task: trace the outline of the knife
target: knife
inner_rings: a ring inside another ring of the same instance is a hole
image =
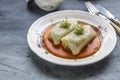
[[[88,2],[85,2],[85,4],[87,8],[90,13],[98,16],[102,18],[111,24],[118,34],[120,35],[120,27],[114,23],[100,12],[90,1],[86,1]]]
[[[120,21],[111,13],[106,9],[100,5],[98,4],[95,5],[95,6],[99,11],[101,13],[112,21],[117,25],[120,27]]]

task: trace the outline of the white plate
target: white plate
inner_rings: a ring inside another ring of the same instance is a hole
[[[27,37],[28,43],[30,47],[33,51],[36,54],[41,58],[47,61],[57,64],[61,65],[74,66],[79,66],[86,65],[97,62],[101,60],[110,54],[111,52],[114,48],[116,44],[116,34],[114,30],[110,24],[106,22],[102,19],[94,15],[92,15],[87,12],[75,10],[65,10],[63,11],[56,11],[58,12],[51,13],[40,18],[33,23],[30,28],[28,32]],[[62,20],[67,19],[65,18],[70,19],[77,19],[77,20],[86,22],[91,24],[95,26],[101,26],[101,34],[103,39],[102,40],[101,46],[99,50],[93,55],[85,58],[79,59],[65,59],[57,57],[53,55],[44,49],[43,44],[41,38],[43,32],[49,25]]]

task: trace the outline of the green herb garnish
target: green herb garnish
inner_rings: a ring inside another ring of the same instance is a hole
[[[80,35],[82,35],[84,31],[83,27],[80,26],[80,25],[76,25],[78,26],[75,26],[74,30],[75,34]]]
[[[70,27],[71,23],[69,23],[66,19],[64,22],[63,20],[60,24],[60,27],[63,28],[67,28],[68,29]]]

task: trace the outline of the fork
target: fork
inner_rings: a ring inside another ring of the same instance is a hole
[[[92,14],[96,15],[102,18],[106,21],[110,23],[119,35],[120,35],[120,27],[119,27],[106,17],[103,15],[94,7],[92,3],[88,1],[89,2],[85,2],[86,7],[87,7],[89,12]]]

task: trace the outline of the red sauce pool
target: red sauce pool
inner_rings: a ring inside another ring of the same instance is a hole
[[[87,57],[91,55],[92,55],[99,50],[101,43],[101,41],[98,35],[86,46],[84,48],[78,55],[73,55],[71,51],[69,50],[65,50],[62,46],[61,44],[60,44],[56,46],[54,45],[52,41],[48,39],[48,37],[49,33],[53,26],[49,26],[45,31],[43,35],[43,42],[45,46],[46,49],[52,54],[56,56],[61,58],[72,59],[77,59]]]

